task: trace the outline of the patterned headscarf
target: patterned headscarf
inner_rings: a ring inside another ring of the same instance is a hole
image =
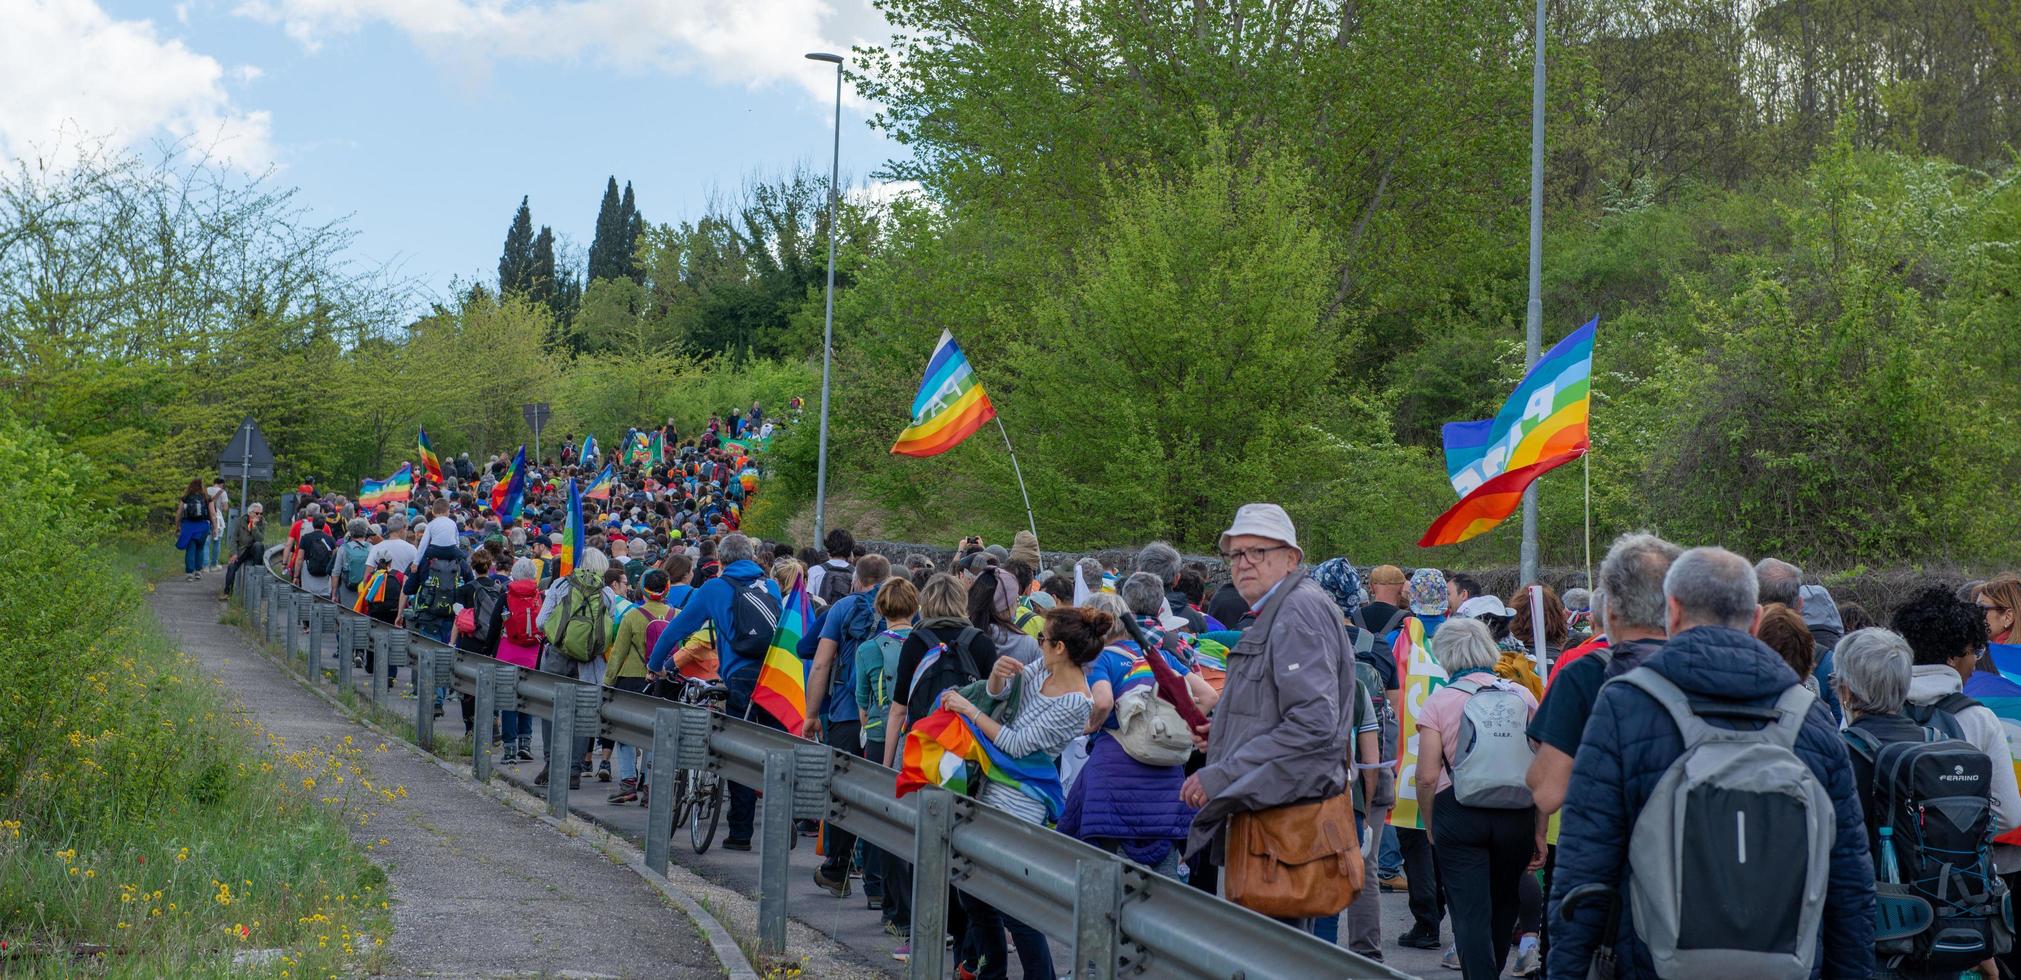
[[[1419,616],[1442,615],[1447,612],[1449,595],[1445,576],[1438,568],[1418,568],[1410,577],[1408,593],[1411,611]]]
[[[1320,563],[1313,571],[1312,578],[1334,601],[1345,617],[1350,619],[1361,604],[1361,578],[1355,566],[1345,557],[1335,557]]]

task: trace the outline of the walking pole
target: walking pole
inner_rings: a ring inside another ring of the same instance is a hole
[[[1019,464],[1006,430],[999,415],[995,420],[1007,448],[1027,511],[1028,526],[1036,542],[1037,536],[1034,512],[1022,476]],[[1041,549],[1040,556],[1040,568],[1044,567]]]

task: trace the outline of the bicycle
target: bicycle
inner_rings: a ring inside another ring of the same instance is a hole
[[[703,854],[712,846],[721,820],[725,791],[719,775],[713,768],[677,770],[673,788],[672,823],[675,829],[687,822],[691,844],[696,854]],[[719,681],[684,678],[674,699],[679,702],[720,710],[728,697],[728,691]]]

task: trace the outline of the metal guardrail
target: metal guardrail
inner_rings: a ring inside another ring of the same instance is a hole
[[[945,927],[949,883],[1071,947],[1074,978],[1162,977],[1242,980],[1409,976],[1077,840],[937,788],[894,799],[894,770],[724,713],[507,664],[393,627],[299,590],[270,568],[278,547],[268,552],[264,575],[247,574],[239,593],[251,627],[320,679],[325,651],[335,652],[338,684],[350,684],[352,651],[373,649],[372,699],[384,697],[388,666],[409,666],[417,679],[415,741],[432,749],[434,720],[430,686],[474,695],[473,770],[480,781],[491,776],[490,736],[494,709],[512,708],[552,720],[547,801],[552,817],[567,817],[572,746],[577,738],[601,736],[652,751],[645,864],[664,874],[671,850],[674,771],[706,768],[791,806],[763,808],[758,928],[761,949],[778,954],[785,948],[788,857],[794,818],[826,820],[887,851],[912,857],[914,934],[931,935]],[[907,976],[935,980],[949,973],[943,944],[915,944]]]

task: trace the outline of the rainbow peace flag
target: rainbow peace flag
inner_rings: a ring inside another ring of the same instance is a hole
[[[1415,769],[1417,764],[1418,730],[1416,715],[1431,694],[1450,680],[1449,675],[1432,656],[1423,622],[1414,615],[1407,618],[1399,629],[1391,651],[1396,663],[1401,686],[1401,704],[1395,705],[1399,723],[1399,762],[1396,783],[1397,799],[1389,819],[1392,826],[1422,829],[1423,824],[1415,789]]]
[[[912,406],[912,422],[900,435],[890,452],[917,457],[937,455],[952,448],[996,416],[995,411],[966,358],[949,331],[943,330]]]
[[[1514,512],[1528,486],[1546,471],[1582,456],[1590,449],[1589,414],[1591,365],[1597,317],[1564,338],[1533,365],[1493,419],[1450,423],[1442,428],[1449,479],[1461,499],[1434,521],[1419,541],[1421,548],[1459,543],[1492,529]]]
[[[1989,708],[2000,721],[2015,767],[2017,778],[2021,778],[2021,685],[2009,675],[2009,671],[2021,666],[2021,645],[1993,644],[1988,648],[1992,660],[1999,673],[1980,671],[1971,675],[1963,684],[1963,692]],[[2021,844],[2021,828],[1996,836],[1996,842],[2006,844]]]
[[[368,613],[370,604],[386,602],[390,594],[389,590],[395,586],[389,569],[378,568],[372,571],[359,591],[352,611],[359,613]]]
[[[751,493],[757,490],[759,483],[759,476],[755,469],[745,469],[738,477],[739,482],[745,493]]]
[[[439,458],[432,448],[424,427],[418,430],[418,453],[423,473],[427,479],[439,485],[444,481]]]
[[[364,480],[357,502],[361,507],[374,508],[387,504],[410,500],[413,488],[413,474],[411,465],[406,465],[384,480]]]
[[[902,797],[927,785],[941,786],[961,796],[971,792],[968,768],[972,763],[986,780],[1008,786],[1045,805],[1048,823],[1058,820],[1064,806],[1064,791],[1054,764],[1041,752],[1020,759],[1008,756],[969,722],[947,710],[937,710],[915,724],[904,740],[902,763],[896,782],[896,796]]]
[[[523,443],[519,448],[508,471],[493,489],[490,502],[492,510],[504,524],[509,525],[518,520],[524,501],[527,475],[526,450]]]
[[[763,708],[790,733],[799,734],[806,717],[805,663],[798,657],[797,648],[812,619],[811,607],[805,589],[805,575],[801,574],[782,605],[779,622],[772,643],[766,652],[751,700],[753,704]]]
[[[581,448],[577,466],[586,467],[598,458],[596,443],[593,435],[585,434]]]
[[[1463,498],[1495,477],[1557,455],[1588,446],[1590,379],[1597,317],[1560,340],[1530,368],[1493,419],[1448,423],[1442,427],[1447,469],[1455,492]]]
[[[590,483],[589,487],[582,495],[584,499],[608,499],[614,491],[617,480],[615,463],[606,463],[603,468]]]
[[[579,561],[586,536],[582,503],[583,497],[576,479],[571,477],[568,483],[568,517],[563,530],[563,541],[558,557],[558,575],[565,578],[573,571]]]

